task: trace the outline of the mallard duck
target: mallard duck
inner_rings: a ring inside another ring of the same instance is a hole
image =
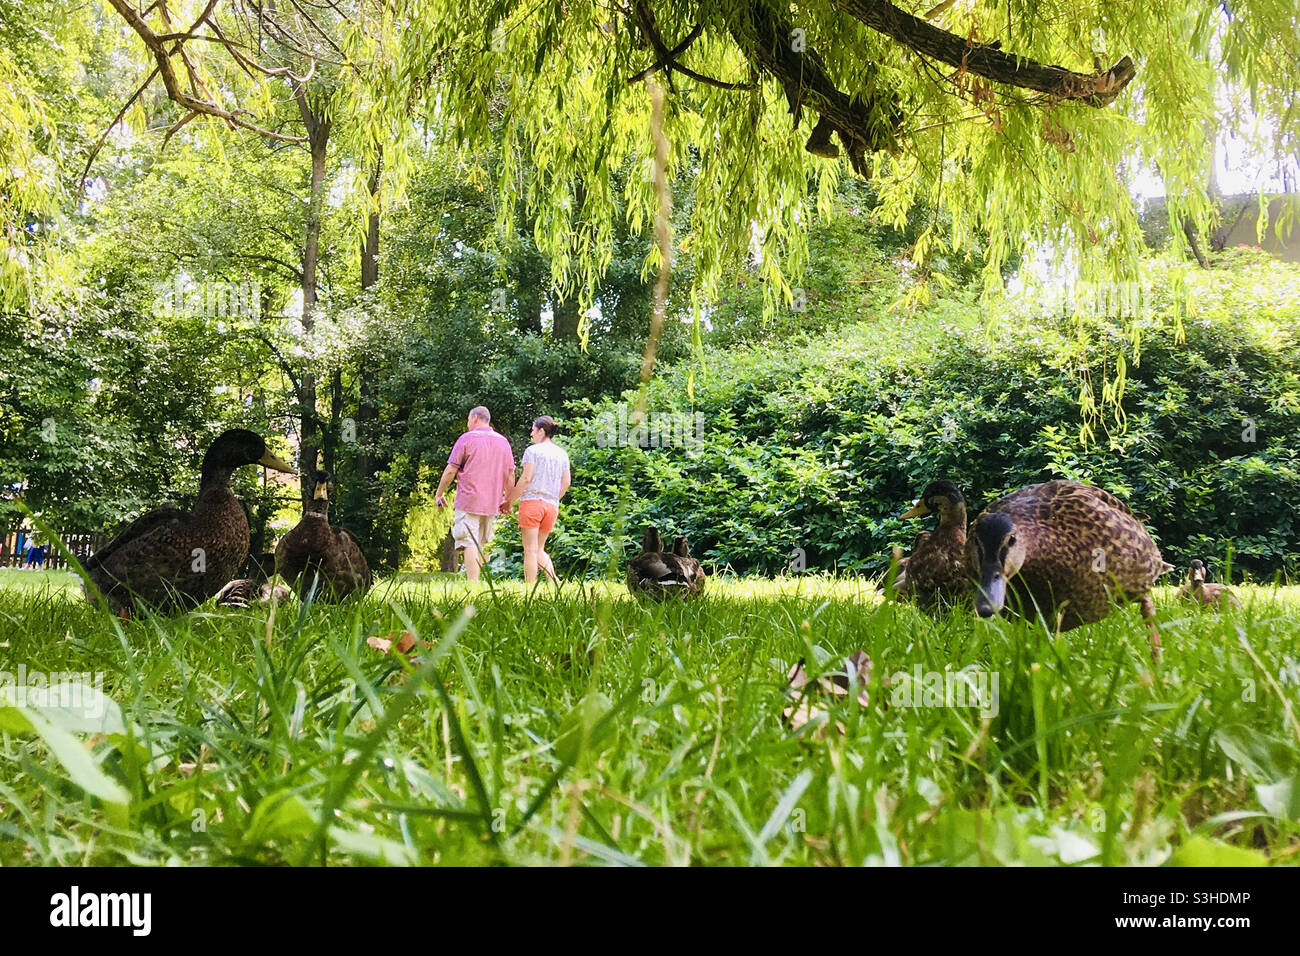
[[[683,596],[688,597],[698,596],[702,592],[707,574],[700,562],[691,555],[687,538],[680,535],[675,537],[671,556],[676,557],[678,565],[685,580],[683,587]]]
[[[1137,600],[1149,629],[1153,656],[1158,656],[1160,639],[1154,620],[1154,606],[1149,591],[1161,575],[1171,570],[1143,525],[1119,499],[1104,490],[1078,482],[1058,480],[1029,486],[993,501],[974,521],[967,545],[967,559],[977,581],[976,610],[981,617],[991,617],[1010,602],[1013,610],[1031,619],[1038,611],[1064,631],[1105,618],[1117,603]]]
[[[328,520],[329,505],[334,493],[334,478],[328,471],[318,470],[314,474],[315,484],[313,500],[309,502],[299,523],[281,539],[276,548],[276,571],[291,585],[297,584],[300,597],[305,601],[314,590],[316,601],[338,601],[355,594],[363,594],[372,585],[372,576],[357,538],[345,529],[330,527]]]
[[[929,483],[915,506],[899,516],[906,519],[937,513],[940,520],[935,530],[918,534],[913,550],[908,557],[900,561],[900,573],[894,584],[899,595],[914,596],[919,607],[926,609],[940,608],[959,603],[968,597],[971,587],[970,576],[966,562],[966,508],[963,494],[952,481],[941,480]]]
[[[113,611],[126,616],[140,604],[166,609],[197,606],[214,595],[238,573],[248,554],[250,534],[245,512],[228,485],[234,469],[254,463],[292,474],[293,468],[270,453],[262,436],[244,429],[231,429],[218,436],[203,458],[199,495],[192,512],[168,504],[142,515],[83,563],[90,581],[85,590],[88,599],[98,604],[100,594]]]
[[[1187,580],[1177,593],[1179,599],[1205,607],[1217,607],[1222,608],[1225,604],[1234,608],[1241,609],[1241,600],[1226,585],[1207,582],[1206,577],[1206,567],[1200,559],[1192,559]]]
[[[662,536],[656,528],[648,528],[643,536],[642,551],[629,562],[627,570],[627,581],[629,589],[634,596],[643,595],[659,598],[671,595],[687,598],[698,595],[702,589],[704,574],[699,562],[690,556],[686,538],[678,536],[674,544],[674,552],[664,552]]]
[[[247,608],[251,604],[268,604],[273,599],[277,602],[283,602],[292,594],[284,585],[270,582],[270,578],[275,574],[275,552],[249,554],[242,569],[242,577],[231,581],[221,588],[215,597],[215,603],[221,606]]]

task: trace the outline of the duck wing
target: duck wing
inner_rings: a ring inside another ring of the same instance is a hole
[[[335,530],[337,558],[342,567],[348,569],[357,586],[363,590],[369,589],[374,581],[359,541],[350,531],[340,528]]]
[[[193,558],[186,536],[192,520],[191,514],[173,506],[165,506],[140,516],[111,541],[88,558],[85,565],[90,580],[114,608],[133,605],[136,598],[158,605],[174,604],[178,596],[191,590],[204,576],[192,573]],[[98,599],[88,586],[86,595],[93,601]]]
[[[97,550],[82,563],[87,571],[103,567],[126,546],[142,538],[158,528],[168,526],[180,527],[190,519],[191,513],[174,505],[166,504],[140,516],[123,529],[109,542]]]

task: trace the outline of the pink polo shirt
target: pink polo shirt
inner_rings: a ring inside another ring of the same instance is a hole
[[[448,463],[458,466],[455,509],[477,515],[496,515],[504,498],[505,486],[505,472],[514,468],[513,451],[508,441],[488,425],[483,425],[461,435],[454,444]]]

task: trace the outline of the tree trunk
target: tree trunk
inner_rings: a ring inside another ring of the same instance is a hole
[[[458,564],[454,539],[451,528],[449,528],[442,544],[440,564],[440,571],[447,573],[454,573],[458,571]]]
[[[311,160],[311,173],[309,206],[304,243],[302,287],[303,301],[302,325],[304,338],[310,338],[313,330],[318,299],[317,270],[327,167],[326,163],[330,121],[317,115],[307,101],[305,90],[295,83],[295,97],[308,132]],[[316,404],[316,374],[308,363],[303,370],[298,391],[301,421],[299,463],[301,476],[301,492],[304,508],[314,494],[314,472],[317,467],[321,440],[319,419]]]
[[[553,337],[559,341],[578,341],[578,333],[580,317],[578,309],[578,302],[576,293],[563,302],[553,299]]]

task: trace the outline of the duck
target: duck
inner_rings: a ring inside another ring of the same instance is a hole
[[[690,555],[687,539],[681,535],[675,539],[672,551],[665,552],[663,540],[657,528],[649,527],[644,533],[641,552],[630,560],[627,570],[627,584],[633,596],[647,596],[661,598],[671,595],[686,598],[697,596],[703,589],[704,572],[698,561]]]
[[[901,595],[914,597],[918,606],[924,610],[940,609],[967,601],[972,588],[966,558],[967,534],[967,511],[964,497],[956,484],[946,479],[929,483],[914,507],[899,516],[905,520],[934,513],[939,516],[938,526],[932,531],[918,533],[911,555],[900,561],[900,572],[895,581],[895,589]]]
[[[169,502],[137,518],[85,561],[87,599],[127,618],[145,605],[164,611],[194,608],[212,597],[239,572],[249,552],[250,534],[246,514],[230,487],[231,476],[239,467],[258,465],[294,475],[294,469],[269,451],[263,436],[247,429],[227,429],[212,442],[203,458],[198,498],[189,512]]]
[[[273,583],[269,579],[275,575],[275,553],[271,551],[249,555],[242,569],[242,577],[231,581],[221,588],[215,597],[215,604],[226,607],[247,608],[251,604],[265,605],[271,602],[282,603],[292,594],[283,584]]]
[[[685,580],[683,587],[683,597],[694,597],[702,593],[707,572],[699,561],[691,555],[688,541],[685,536],[677,535],[675,539],[671,554],[675,557]]]
[[[1205,563],[1199,559],[1192,559],[1187,579],[1177,593],[1177,598],[1204,607],[1215,607],[1222,608],[1225,604],[1237,609],[1242,607],[1241,601],[1232,590],[1225,585],[1207,582]]]
[[[278,574],[291,585],[297,585],[300,599],[306,601],[312,594],[317,601],[336,602],[355,595],[360,596],[372,586],[373,578],[357,538],[345,529],[331,527],[328,520],[329,506],[335,491],[333,474],[319,469],[314,472],[314,492],[299,523],[280,540],[276,549],[275,567]]]
[[[1075,481],[1055,480],[1026,487],[995,500],[974,520],[968,533],[967,561],[976,578],[975,611],[986,619],[1006,609],[1031,619],[1040,613],[1064,632],[1105,618],[1119,604],[1136,600],[1149,630],[1152,657],[1159,659],[1160,638],[1150,591],[1160,577],[1172,569],[1141,522],[1121,500],[1101,488]]]

